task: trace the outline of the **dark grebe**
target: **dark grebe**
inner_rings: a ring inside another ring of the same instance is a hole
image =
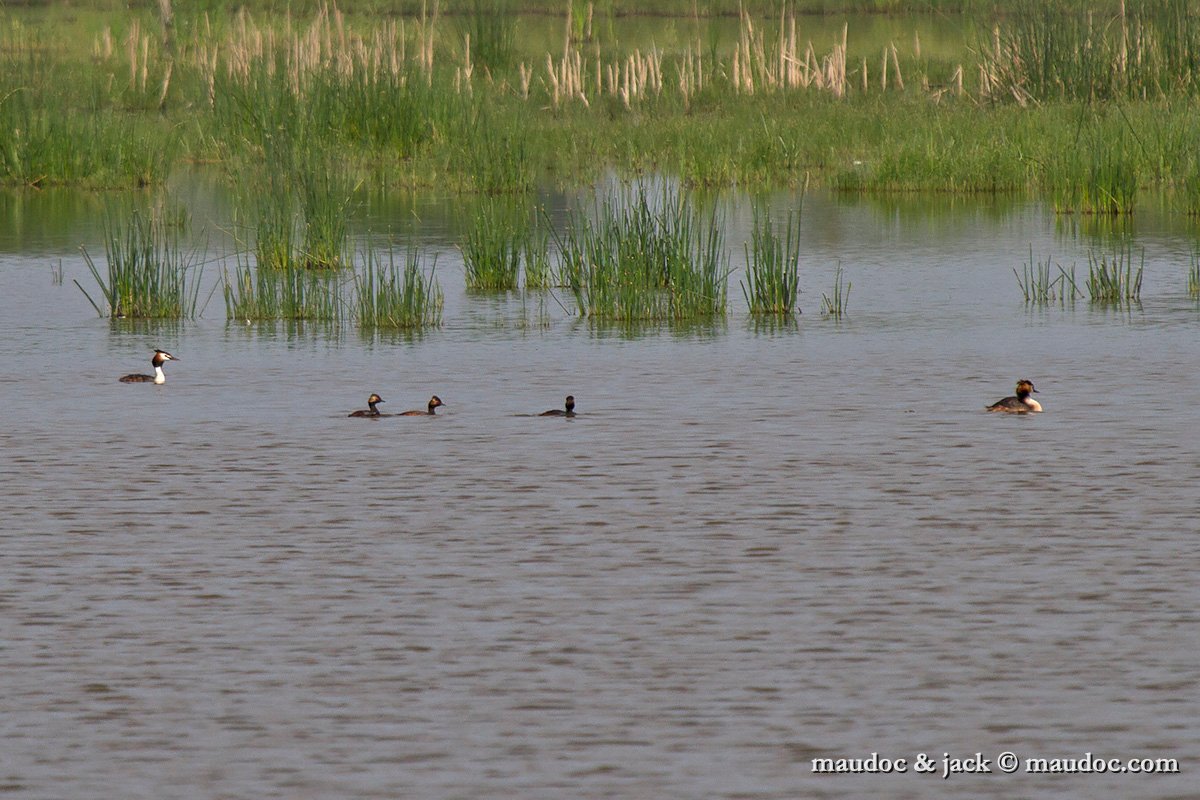
[[[348,415],[350,417],[377,417],[382,415],[376,407],[378,403],[386,402],[378,395],[373,393],[368,397],[368,404],[369,408],[365,410],[360,409],[353,412]]]
[[[541,413],[539,416],[559,416],[574,417],[575,413],[574,409],[575,405],[575,400],[572,394],[565,398],[565,410],[561,409],[552,409]]]
[[[435,409],[440,406],[444,405],[438,396],[433,395],[428,404],[427,411],[413,410],[402,412],[399,416],[436,416]]]
[[[154,375],[138,374],[130,374],[119,378],[119,382],[134,383],[151,382],[157,384],[164,384],[166,379],[163,369],[163,365],[166,361],[173,360],[179,360],[165,351],[159,349],[155,349],[155,353],[151,361],[155,371]]]
[[[1043,411],[1041,404],[1029,396],[1037,391],[1032,382],[1022,379],[1017,382],[1014,396],[1007,397],[987,407],[987,411],[992,412],[1017,413],[1034,413]]]

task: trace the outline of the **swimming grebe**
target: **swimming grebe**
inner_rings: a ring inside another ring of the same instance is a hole
[[[151,361],[155,371],[154,375],[138,374],[130,374],[119,378],[120,382],[132,383],[151,382],[157,384],[165,384],[165,374],[163,368],[163,364],[168,360],[179,360],[167,352],[159,349],[155,349],[155,353]]]
[[[348,415],[350,417],[377,417],[382,415],[376,407],[378,403],[386,402],[378,395],[373,393],[368,397],[368,404],[369,408],[365,410],[361,409],[353,412]]]
[[[433,395],[428,404],[427,411],[413,410],[402,412],[399,416],[436,416],[435,409],[440,406],[444,405],[438,396]]]
[[[561,409],[552,409],[541,413],[539,416],[560,416],[575,417],[574,409],[575,405],[575,401],[573,395],[568,395],[565,399],[565,410]]]
[[[1032,382],[1022,379],[1017,382],[1014,396],[1007,397],[987,407],[987,411],[994,412],[1019,413],[1034,413],[1043,411],[1041,404],[1029,396],[1037,391]]]

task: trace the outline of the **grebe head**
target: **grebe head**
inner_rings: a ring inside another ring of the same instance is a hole
[[[565,407],[568,412],[573,411],[575,406],[575,399],[572,395],[568,395],[565,399]]]
[[[157,367],[158,367],[170,360],[178,360],[178,359],[166,351],[156,348],[155,351],[154,356],[152,356],[152,364]]]
[[[1023,397],[1027,396],[1031,393],[1038,393],[1031,381],[1024,379],[1020,379],[1016,385],[1015,394],[1019,397]]]
[[[379,403],[386,402],[378,394],[372,393],[368,399],[368,405],[372,407]]]

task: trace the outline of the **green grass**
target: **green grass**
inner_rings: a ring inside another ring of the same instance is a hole
[[[356,321],[363,328],[384,328],[404,330],[420,329],[440,325],[443,307],[443,293],[435,278],[436,258],[426,277],[420,253],[413,247],[408,248],[403,268],[396,264],[392,252],[388,250],[386,266],[380,254],[368,246],[362,256],[363,269],[355,278],[354,300]]]
[[[1074,265],[1069,272],[1049,258],[1044,261],[1035,261],[1031,245],[1029,261],[1024,263],[1021,273],[1013,269],[1026,304],[1036,306],[1044,306],[1056,303],[1063,305],[1081,295],[1075,281]]]
[[[574,296],[580,315],[606,321],[679,321],[723,317],[727,310],[727,279],[729,271],[722,230],[715,217],[698,211],[683,195],[665,189],[652,198],[643,185],[605,199],[594,208],[595,221],[576,211],[557,243],[561,258],[560,277]]]
[[[223,289],[227,318],[232,321],[255,322],[281,320],[338,323],[343,320],[345,303],[341,292],[341,278],[337,272],[294,267],[276,268],[252,268],[246,261],[239,261],[232,274],[225,272]]]
[[[846,315],[852,283],[843,282],[843,271],[840,263],[836,266],[834,284],[830,294],[822,293],[822,312],[825,316],[839,320]]]
[[[504,201],[490,200],[480,203],[475,209],[471,226],[466,233],[461,246],[466,274],[466,284],[469,289],[495,291],[515,290],[518,285],[522,254],[530,237],[529,220],[523,208]]]
[[[259,261],[334,267],[349,260],[344,222],[355,186],[520,196],[545,183],[578,187],[614,169],[622,175],[669,174],[692,186],[793,187],[807,180],[849,191],[1040,192],[1066,212],[1129,214],[1136,190],[1157,185],[1192,193],[1185,207],[1198,209],[1194,122],[1200,90],[1200,27],[1180,0],[1129,1],[1124,19],[1115,16],[1117,5],[1031,5],[1001,18],[998,51],[990,18],[977,3],[929,3],[928,8],[972,8],[966,27],[983,32],[976,39],[922,50],[907,39],[860,45],[853,18],[838,91],[814,77],[840,53],[840,38],[818,37],[810,54],[803,43],[808,19],[800,18],[798,45],[786,40],[791,20],[763,2],[750,4],[739,22],[736,4],[654,3],[682,19],[627,22],[615,4],[598,5],[588,41],[582,5],[572,18],[578,40],[565,44],[565,20],[500,14],[508,0],[466,0],[423,18],[398,18],[373,0],[346,12],[302,2],[285,15],[282,3],[255,3],[257,14],[214,13],[214,8],[176,8],[175,51],[163,47],[152,11],[121,7],[99,17],[93,10],[27,9],[0,12],[0,126],[0,183],[128,188],[163,183],[175,167],[192,162],[220,162],[233,182],[272,196],[293,215],[265,214]],[[849,0],[837,6],[911,9],[912,2]],[[877,44],[889,49],[889,86],[883,89]]]
[[[1189,258],[1189,269],[1187,279],[1187,286],[1189,295],[1194,299],[1200,299],[1200,247],[1194,247]]]
[[[1188,258],[1188,294],[1193,300],[1200,299],[1200,249],[1194,249]]]
[[[750,313],[787,315],[798,313],[800,224],[799,215],[789,214],[782,239],[773,225],[769,213],[755,209],[752,239],[746,246],[746,279],[741,285]]]
[[[975,44],[982,57],[981,71],[990,78],[981,91],[995,101],[1024,103],[1068,99],[1089,101],[1134,100],[1180,94],[1195,97],[1200,90],[1200,23],[1189,0],[1131,0],[1107,6],[1076,0],[1052,3],[1028,0],[1018,3],[986,39]]]
[[[1088,253],[1089,275],[1085,285],[1090,302],[1097,305],[1125,306],[1139,303],[1144,267],[1144,252],[1135,270],[1132,248],[1127,245],[1123,247],[1116,247],[1111,254]]]
[[[178,229],[156,218],[135,211],[125,220],[110,216],[105,225],[105,245],[106,267],[102,270],[85,248],[82,255],[99,288],[100,302],[96,300],[75,280],[100,317],[163,319],[195,318],[202,270],[197,250],[185,250],[181,244]]]

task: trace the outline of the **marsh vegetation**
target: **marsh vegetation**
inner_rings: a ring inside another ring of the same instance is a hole
[[[251,3],[234,11],[206,6],[77,10],[6,7],[0,18],[0,129],[9,134],[0,154],[0,182],[12,185],[132,189],[162,185],[184,165],[219,172],[238,199],[235,223],[245,244],[225,286],[230,317],[373,318],[318,297],[349,284],[378,287],[380,263],[356,257],[350,224],[362,193],[432,189],[471,199],[474,217],[461,243],[469,287],[489,292],[567,286],[580,315],[600,319],[704,317],[724,313],[728,255],[715,226],[687,204],[684,192],[698,188],[779,189],[809,183],[855,193],[924,192],[1033,194],[1064,215],[1128,217],[1149,187],[1171,194],[1180,213],[1200,214],[1200,161],[1194,152],[1195,108],[1200,96],[1200,27],[1185,0],[1137,0],[1108,4],[1023,2],[1005,15],[977,2],[890,4],[919,22],[901,34],[862,15],[835,21],[811,14],[812,3],[696,4],[656,0],[653,19],[631,17],[645,6],[570,2],[534,8],[499,0],[414,3],[384,15],[373,4]],[[531,198],[540,186],[577,190],[613,173],[633,183],[645,175],[667,176],[678,189],[650,218],[605,198],[558,231],[543,224]],[[789,314],[797,310],[798,260],[789,222],[781,239],[764,225],[749,241],[743,295],[752,314]],[[1061,277],[1028,273],[1021,277],[1027,300],[1064,289]],[[631,256],[641,247],[660,248],[651,256]]]

